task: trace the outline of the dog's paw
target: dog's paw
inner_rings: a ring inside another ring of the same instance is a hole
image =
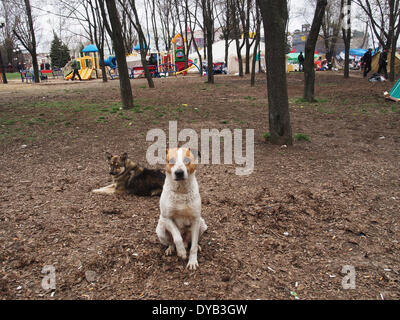
[[[165,252],[166,256],[170,256],[174,253],[175,249],[173,245],[170,245],[166,250]]]
[[[182,258],[184,260],[188,259],[187,258],[187,254],[185,249],[183,248],[177,251],[177,253],[178,257]]]
[[[192,259],[190,259],[188,263],[186,268],[188,268],[190,270],[196,270],[199,266],[198,262],[196,258]]]

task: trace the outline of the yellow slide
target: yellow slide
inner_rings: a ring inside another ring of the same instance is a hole
[[[95,70],[91,68],[86,68],[80,71],[82,72],[80,73],[82,81],[83,80],[90,80],[93,72]]]
[[[176,75],[182,74],[186,72],[195,67],[195,66],[193,63],[191,66],[186,69],[182,70],[183,71],[176,72]]]
[[[79,70],[79,74],[80,74],[82,80],[90,80],[94,69],[90,68],[86,68]],[[70,80],[72,78],[73,72],[70,73],[70,74],[65,77],[65,80]],[[77,79],[77,77],[74,78]]]

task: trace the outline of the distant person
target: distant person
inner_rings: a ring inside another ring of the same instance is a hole
[[[303,72],[302,71],[304,72],[304,63],[305,59],[303,55],[303,52],[300,52],[300,55],[298,56],[299,68],[299,72]]]
[[[364,77],[365,79],[370,71],[371,71],[372,67],[372,49],[370,48],[364,55],[361,59],[362,64],[364,68]]]
[[[328,61],[327,59],[327,67],[329,71],[332,71],[333,67],[333,59],[335,58],[331,57]]]
[[[24,69],[24,67],[22,63],[20,62],[18,62],[17,67],[18,72],[21,73]]]
[[[157,55],[155,54],[151,54],[148,62],[149,65],[157,65],[157,57],[156,59]]]
[[[320,56],[317,61],[314,62],[314,69],[317,71],[321,71],[322,65],[322,57]]]
[[[73,70],[73,75],[71,79],[73,82],[75,79],[75,75],[77,75],[79,79],[79,81],[82,81],[81,77],[79,73],[79,64],[75,59],[75,57],[72,57],[72,61],[71,66]]]
[[[388,78],[387,66],[388,62],[388,50],[386,47],[380,55],[379,62],[379,68],[378,73],[380,74],[383,72],[386,79]]]

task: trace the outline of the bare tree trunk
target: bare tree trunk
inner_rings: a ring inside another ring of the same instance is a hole
[[[146,60],[147,52],[149,49],[149,45],[147,44],[143,30],[141,26],[136,7],[135,3],[136,2],[131,0],[130,2],[135,18],[136,23],[134,25],[138,33],[139,39],[140,50],[141,58],[142,65],[144,70],[145,76],[147,80],[149,88],[153,88],[155,87],[153,79],[151,73],[149,72],[148,65]]]
[[[236,0],[224,0],[225,16],[224,15],[225,19],[226,20],[221,22],[217,15],[219,25],[225,25],[222,27],[223,37],[223,38],[225,42],[225,54],[224,59],[225,63],[225,67],[228,68],[229,62],[228,64],[229,54],[229,46],[232,40],[230,40],[231,33],[232,29],[232,20],[231,22],[232,14],[232,7],[231,3]]]
[[[246,45],[246,52],[245,61],[246,65],[245,70],[245,75],[250,74],[250,52],[251,48],[250,39],[250,15],[252,3],[252,0],[247,0],[246,22],[245,34],[244,36],[246,39],[245,43]]]
[[[251,86],[254,87],[255,85],[255,80],[257,56],[259,52],[259,50],[258,52],[261,37],[260,33],[261,27],[261,21],[259,15],[259,10],[257,5],[256,7],[256,21],[257,25],[256,30],[256,39],[255,46],[253,50],[252,68],[251,73]],[[259,59],[261,58],[260,56]]]
[[[238,0],[231,1],[231,9],[233,21],[233,26],[236,46],[236,50],[238,61],[239,73],[239,77],[244,77],[243,64],[243,59],[241,51],[244,46],[246,42],[247,37],[246,30],[246,23],[245,18],[242,16],[245,15],[244,10],[243,3]],[[241,35],[240,28],[240,22],[242,23],[243,31],[243,40],[241,44],[240,42]]]
[[[32,44],[31,51],[32,61],[34,72],[35,83],[39,83],[40,82],[40,78],[39,69],[36,51],[36,40],[34,28],[33,23],[31,8],[30,1],[28,0],[24,0],[25,2],[26,12],[28,20],[29,28],[31,36],[31,46]]]
[[[310,102],[315,101],[314,97],[315,83],[314,57],[315,49],[319,34],[322,22],[325,12],[325,8],[327,4],[327,0],[317,0],[317,4],[312,25],[310,33],[306,42],[305,51],[305,55],[304,72],[305,82],[304,93],[303,98]]]
[[[196,22],[196,20],[192,26],[191,13],[188,7],[188,5],[186,2],[187,9],[189,12],[188,17],[189,21],[189,25],[191,36],[191,41],[193,44],[196,51],[197,55],[199,59],[200,77],[204,76],[203,75],[203,59],[200,53],[200,51],[197,43],[195,38],[194,37]],[[195,7],[194,14],[195,20],[197,15],[199,5],[198,1],[195,1]]]
[[[86,2],[90,7],[92,15],[92,22],[91,24],[89,15],[87,10],[87,18],[89,26],[93,23],[93,35],[94,41],[99,51],[100,66],[102,73],[102,78],[103,82],[108,82],[107,74],[106,72],[106,68],[104,64],[104,55],[105,33],[105,28],[104,23],[101,16],[99,7],[96,1],[90,0]],[[96,69],[96,79],[98,76],[96,67]]]
[[[211,2],[214,0],[202,0],[202,5],[204,24],[204,30],[206,30],[207,49],[208,69],[208,83],[210,84],[214,84],[213,63],[213,54],[212,50],[213,40],[213,26],[212,13],[213,7]]]
[[[266,48],[266,56],[267,78],[268,94],[270,138],[272,144],[281,145],[293,145],[293,140],[290,120],[286,73],[286,23],[288,19],[287,1],[265,0],[257,0],[260,9],[264,24],[264,29]]]
[[[153,0],[150,2],[152,15],[151,20],[154,37],[155,42],[156,50],[159,54],[160,50],[159,45],[159,38],[157,25],[156,18],[155,0]]]
[[[251,86],[254,87],[255,85],[256,64],[257,62],[258,49],[260,44],[260,35],[258,34],[257,33],[255,46],[253,52],[252,68],[251,73]]]
[[[4,64],[2,56],[1,49],[0,50],[0,72],[2,73],[3,83],[3,84],[7,84],[8,83],[6,75],[6,71],[4,67]]]
[[[396,12],[398,15],[399,9],[399,1],[391,0],[389,0],[390,14],[389,20],[390,28],[391,32],[388,33],[392,35],[391,44],[391,58],[390,67],[389,80],[394,83],[396,77],[395,66],[396,55],[397,41],[399,37],[400,31],[400,25],[397,25],[397,31],[395,30],[396,26]],[[400,22],[400,14],[399,16],[399,24]]]
[[[243,45],[240,45],[240,41],[239,39],[235,39],[237,52],[238,61],[239,71],[239,77],[243,77],[244,76],[243,69],[243,59],[241,54],[241,50],[243,47]],[[244,45],[244,42],[243,43]]]
[[[250,72],[250,55],[251,47],[250,40],[248,39],[246,39],[246,47],[245,64],[245,74],[249,74]]]
[[[341,0],[341,5],[343,20],[342,18],[343,24],[342,32],[343,34],[343,38],[345,46],[345,56],[344,73],[344,77],[349,79],[350,75],[350,60],[349,56],[350,56],[351,34],[351,0]]]
[[[203,33],[204,45],[203,52],[204,56],[204,60],[208,59],[207,58],[207,32],[205,26],[203,26]]]
[[[104,49],[100,49],[99,51],[100,61],[102,62],[101,64],[102,78],[103,82],[108,82],[107,72],[106,67],[104,64],[105,57],[104,53]]]
[[[129,76],[127,63],[126,60],[125,49],[123,45],[123,41],[122,28],[118,12],[116,6],[115,0],[106,0],[107,9],[110,21],[110,24],[108,23],[107,16],[104,5],[104,0],[98,0],[103,18],[104,23],[107,30],[112,40],[118,66],[120,85],[121,94],[122,102],[122,108],[125,109],[133,108],[134,105],[131,85]]]

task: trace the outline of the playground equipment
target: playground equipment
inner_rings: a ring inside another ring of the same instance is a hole
[[[202,74],[200,69],[195,62],[198,60],[193,61],[189,59],[186,61],[184,52],[186,44],[186,41],[179,33],[171,40],[172,44],[172,51],[151,53],[148,62],[148,68],[152,77],[164,77],[180,75],[186,75],[190,70],[197,69]],[[132,79],[144,76],[144,68],[141,64],[131,67],[131,73],[130,75]],[[134,50],[140,50],[140,46],[136,46]]]
[[[192,69],[196,67],[201,74],[201,71],[199,67],[191,60],[188,60],[188,68],[184,69],[180,71],[176,72],[176,75],[183,74],[187,74],[185,73]]]
[[[89,56],[85,56],[80,58],[76,58],[76,60],[79,64],[80,68],[79,69],[79,73],[82,80],[90,80],[92,76],[92,74],[95,68],[94,67],[94,58]],[[72,78],[73,72],[72,70],[65,78],[65,80],[69,80]]]
[[[60,77],[64,78],[64,74],[62,70],[55,68],[57,69],[45,70],[40,70],[40,76],[41,80],[49,80],[50,75],[53,79],[57,79]]]
[[[104,66],[107,67],[108,67],[108,72],[111,80],[113,80],[119,78],[118,70],[117,66],[116,57],[114,56],[109,56],[108,58],[104,60]]]
[[[384,93],[385,98],[396,102],[400,102],[400,78],[395,85],[389,93],[387,92]]]
[[[115,69],[117,68],[116,57],[114,56],[110,56],[109,58],[104,60],[104,64],[106,67],[110,67],[111,69]]]
[[[188,59],[186,62],[184,51],[185,53],[186,40],[178,33],[172,40],[172,50],[165,52],[154,52],[149,54],[147,62],[148,69],[152,77],[164,77],[180,75],[185,75],[190,71],[196,69],[202,74],[201,69],[196,65],[197,59],[192,60]],[[140,55],[137,52],[126,56],[128,67],[130,71],[130,78],[133,79],[144,76],[144,68],[142,64]],[[108,68],[109,75],[112,80],[118,78],[118,68],[115,56],[110,56],[101,63]],[[136,45],[133,50],[140,50],[140,45]]]
[[[98,49],[95,45],[91,44],[82,49],[82,53],[88,54],[86,56],[78,58],[76,58],[76,60],[79,64],[80,68],[79,69],[79,73],[82,80],[90,80],[92,77],[94,71],[96,71],[96,76],[97,78],[100,71],[99,59],[97,57]],[[72,78],[73,72],[73,71],[66,75],[65,80],[68,80]]]

